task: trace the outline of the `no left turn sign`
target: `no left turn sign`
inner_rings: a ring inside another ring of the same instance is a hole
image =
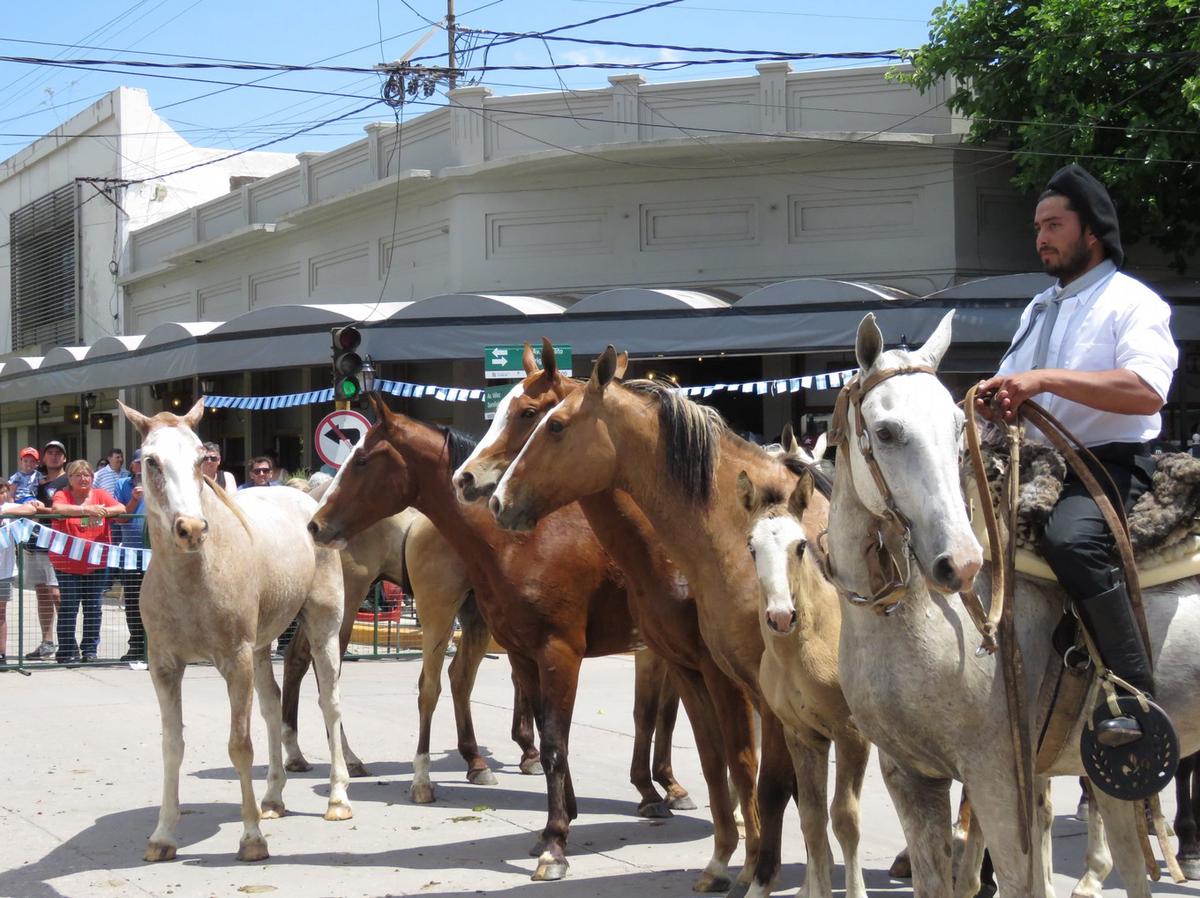
[[[370,426],[368,419],[358,412],[347,410],[343,411],[339,410],[326,415],[317,426],[314,445],[318,456],[330,466],[339,467],[348,459],[353,449]]]

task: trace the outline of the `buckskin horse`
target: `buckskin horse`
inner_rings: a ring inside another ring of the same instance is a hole
[[[317,543],[337,545],[381,518],[414,505],[430,519],[465,562],[481,610],[498,642],[508,651],[522,689],[531,697],[540,729],[542,762],[548,789],[548,822],[532,853],[538,858],[534,880],[562,879],[567,873],[566,843],[570,821],[578,815],[568,762],[569,736],[580,663],[584,657],[628,651],[638,643],[621,577],[577,508],[565,509],[532,534],[513,535],[500,529],[487,509],[459,504],[449,476],[475,446],[468,438],[452,429],[424,423],[391,411],[377,394],[371,398],[377,420],[343,466],[340,480],[308,525]]]
[[[701,637],[695,602],[682,575],[668,557],[643,514],[627,495],[615,490],[581,498],[579,505],[598,538],[626,575],[631,612],[648,645],[668,664],[680,690],[692,726],[709,794],[714,828],[714,854],[693,887],[694,891],[726,891],[731,885],[727,864],[738,843],[737,827],[727,787],[727,768],[745,814],[748,857],[739,880],[747,882],[757,855],[760,832],[753,789],[757,763],[755,751],[752,712],[746,692],[721,670]],[[539,370],[529,343],[522,358],[526,375],[500,403],[491,427],[452,479],[465,502],[486,499],[544,415],[566,396],[583,387],[585,382],[568,378],[557,369],[552,344],[544,338]]]

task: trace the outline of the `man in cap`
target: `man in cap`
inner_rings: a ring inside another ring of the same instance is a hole
[[[55,620],[61,597],[56,574],[50,562],[48,550],[37,546],[35,536],[23,546],[24,583],[35,587],[38,607],[38,618],[42,636],[40,644],[25,656],[29,660],[51,659],[56,655]],[[65,445],[57,440],[50,440],[44,446],[41,453],[42,464],[41,477],[34,503],[40,513],[49,513],[54,493],[67,486]]]
[[[1160,415],[1177,363],[1177,350],[1170,331],[1170,307],[1147,286],[1119,271],[1124,260],[1116,209],[1104,185],[1081,167],[1072,163],[1052,176],[1035,209],[1036,245],[1044,270],[1058,281],[1028,304],[997,374],[979,385],[979,394],[992,394],[990,404],[980,400],[976,408],[988,419],[1012,421],[1022,402],[1033,398],[1087,446],[1112,479],[1127,510],[1149,487],[1153,466],[1148,443],[1160,434]],[[1040,550],[1069,597],[1107,667],[1136,688],[1153,692],[1151,668],[1121,573],[1113,561],[1114,539],[1096,504],[1078,478],[1070,472],[1047,524]],[[1112,748],[1135,741],[1143,735],[1136,719],[1118,715],[1097,728],[1097,741]],[[1041,436],[1031,427],[1030,438]]]

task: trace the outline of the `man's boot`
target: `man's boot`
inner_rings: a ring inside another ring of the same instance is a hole
[[[1106,591],[1075,603],[1079,618],[1096,646],[1104,663],[1114,674],[1147,694],[1152,694],[1154,686],[1151,667],[1124,583],[1119,583]],[[1107,747],[1114,748],[1136,741],[1143,735],[1137,720],[1128,716],[1119,716],[1102,721],[1097,727],[1096,741]]]

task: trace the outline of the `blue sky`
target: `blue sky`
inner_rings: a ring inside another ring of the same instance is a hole
[[[51,15],[35,4],[13,4],[5,12],[0,55],[57,58],[180,60],[153,54],[174,54],[192,61],[207,57],[269,63],[369,66],[401,57],[446,13],[445,0],[344,0],[336,3],[295,0],[125,0],[106,4],[61,0]],[[144,87],[163,116],[195,145],[239,149],[279,138],[356,110],[380,94],[377,75],[344,73],[270,73],[220,70],[167,70],[153,72],[114,73],[0,62],[0,158],[8,157],[117,85]],[[933,0],[682,0],[677,4],[565,32],[571,36],[646,43],[795,52],[835,52],[914,47],[924,41]],[[460,26],[497,31],[542,31],[635,8],[633,0],[563,0],[555,5],[522,0],[455,0]],[[543,65],[563,63],[672,61],[687,56],[674,51],[602,47],[525,40],[494,49],[487,58],[490,65]],[[585,69],[562,72],[491,72],[481,78],[496,94],[605,87],[612,71]],[[273,145],[273,151],[330,150],[361,137],[364,123],[391,119],[390,109],[382,104]],[[753,62],[644,73],[650,83],[753,74]],[[439,29],[415,54],[446,53],[446,35]],[[438,95],[405,111],[411,117],[445,100]],[[170,79],[200,79],[241,84],[259,80],[258,88]]]

